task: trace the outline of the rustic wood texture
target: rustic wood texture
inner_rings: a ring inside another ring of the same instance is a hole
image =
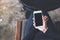
[[[16,40],[20,40],[21,36],[20,38],[20,34],[21,22],[19,19],[17,22],[16,33]]]

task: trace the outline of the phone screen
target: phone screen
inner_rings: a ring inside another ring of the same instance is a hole
[[[42,26],[43,25],[42,18],[42,14],[40,13],[36,13],[35,16],[35,20],[36,26]]]

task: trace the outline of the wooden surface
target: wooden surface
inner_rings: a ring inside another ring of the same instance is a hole
[[[21,36],[20,38],[20,33],[21,21],[19,19],[17,22],[16,33],[16,40],[20,40]]]

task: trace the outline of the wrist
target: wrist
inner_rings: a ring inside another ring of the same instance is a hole
[[[45,32],[49,29],[48,28],[49,27],[44,28],[42,32],[45,33],[47,33]]]
[[[41,27],[35,27],[35,28],[44,33],[47,33],[45,32],[49,29],[48,28],[47,26],[42,27],[44,26],[39,26]]]

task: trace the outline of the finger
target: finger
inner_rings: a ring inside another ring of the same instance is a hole
[[[33,16],[33,25],[35,28],[35,18]]]
[[[46,16],[42,16],[42,19],[45,19],[43,18],[47,19],[49,17]]]
[[[36,21],[33,21],[33,25],[35,22]]]
[[[49,18],[46,16],[44,16],[44,20],[47,20]]]
[[[33,23],[35,23],[35,18],[33,18]]]
[[[34,22],[33,26],[35,27],[36,26]]]
[[[44,20],[44,16],[42,16],[42,20]]]
[[[48,19],[48,17],[46,16],[43,17],[43,22],[46,23],[47,23]]]
[[[49,17],[45,16],[43,17],[47,18]]]
[[[32,18],[34,22],[35,20],[34,16],[33,18]]]

